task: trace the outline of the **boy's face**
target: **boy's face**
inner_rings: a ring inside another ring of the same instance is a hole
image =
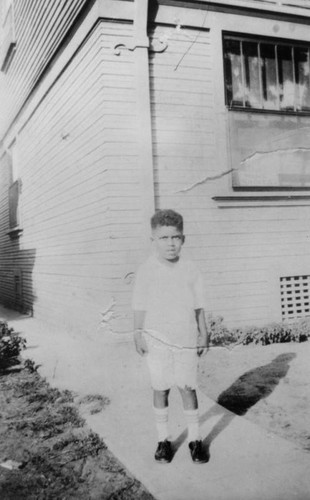
[[[185,239],[183,233],[173,226],[157,226],[152,232],[152,240],[154,244],[157,254],[160,259],[172,262],[176,262],[178,260],[181,249]]]

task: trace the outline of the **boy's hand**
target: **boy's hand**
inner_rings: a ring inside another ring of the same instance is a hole
[[[134,332],[134,340],[137,353],[142,356],[146,355],[148,352],[148,350],[146,342],[143,336],[143,334],[142,330],[138,330]]]

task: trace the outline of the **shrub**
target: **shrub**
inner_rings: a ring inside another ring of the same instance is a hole
[[[211,313],[207,318],[207,328],[211,335],[211,344],[215,346],[221,346],[229,344],[235,343],[237,339],[233,330],[229,330],[224,323],[224,319],[222,316],[218,316],[214,317]]]
[[[220,316],[216,317],[209,315],[207,319],[207,326],[211,336],[211,345],[216,346],[221,346],[237,344],[247,345],[251,343],[266,345],[275,343],[298,342],[307,341],[310,335],[310,318],[303,319],[292,323],[274,323],[259,327],[254,326],[229,329],[224,323],[223,317]]]
[[[13,328],[9,328],[6,321],[0,320],[0,368],[2,368],[8,364],[20,355],[21,351],[25,348],[26,344],[26,340],[18,335]]]

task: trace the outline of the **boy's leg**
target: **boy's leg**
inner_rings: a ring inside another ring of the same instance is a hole
[[[183,388],[179,387],[183,403],[184,413],[186,418],[188,429],[188,442],[196,441],[201,439],[200,435],[199,420],[199,415],[197,395],[196,390],[189,387]]]
[[[168,398],[170,390],[171,389],[166,389],[168,390],[154,390],[153,393],[153,400],[154,408],[162,409],[168,407]]]
[[[153,390],[153,405],[159,441],[163,441],[169,439],[168,424],[168,400],[171,384],[170,354],[168,349],[164,349],[161,343],[154,341],[154,339],[148,339],[148,354],[146,358],[150,373]]]
[[[168,426],[168,400],[171,384],[171,363],[169,350],[162,347],[161,343],[157,343],[152,341],[153,342],[149,342],[149,351],[147,357],[147,361],[150,372],[153,391],[153,405],[158,436],[158,446],[155,455],[155,460],[161,463],[168,463],[172,460],[173,456]]]
[[[204,463],[208,462],[209,458],[209,454],[203,447],[200,434],[199,417],[198,402],[197,397],[196,390],[189,387],[181,388],[179,387],[183,402],[184,413],[187,421],[188,431],[188,442],[191,455],[192,459],[194,463]]]
[[[164,441],[169,439],[168,420],[168,398],[170,390],[166,390],[162,391],[158,390],[153,390],[153,405],[155,417],[156,425],[158,436],[158,442]]]
[[[175,354],[175,374],[178,387],[182,397],[184,412],[186,418],[188,430],[188,440],[191,456],[194,463],[204,463],[208,461],[208,453],[203,449],[200,432],[199,417],[198,402],[196,390],[197,384],[197,379],[198,359],[196,349],[186,349]]]
[[[188,428],[188,442],[200,440],[199,422],[198,403],[196,391],[197,383],[198,358],[195,349],[183,349],[174,351],[175,373],[176,382],[182,397],[184,412],[186,417]]]
[[[158,435],[158,446],[155,453],[155,460],[160,463],[170,463],[173,457],[173,453],[170,440],[169,441],[168,418],[168,398],[170,390],[154,390],[154,394],[153,405],[155,416],[156,424]]]

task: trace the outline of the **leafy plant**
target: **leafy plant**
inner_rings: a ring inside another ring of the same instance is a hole
[[[34,364],[36,363],[32,360],[28,358],[24,361],[24,366],[30,373],[34,373],[38,371],[38,368],[42,365],[38,364]]]
[[[216,346],[221,346],[237,344],[247,345],[251,343],[265,345],[269,345],[275,343],[300,342],[307,341],[310,335],[310,318],[303,319],[292,323],[273,323],[259,327],[255,326],[229,329],[224,322],[223,317],[220,316],[214,317],[210,314],[207,319],[207,325],[211,339],[211,345]]]
[[[14,329],[9,327],[7,321],[0,319],[0,339],[7,337],[12,337],[10,336],[14,335]]]
[[[13,328],[9,328],[6,321],[0,320],[0,367],[3,367],[10,363],[10,359],[11,360],[18,357],[26,345],[26,340],[15,332]]]
[[[230,344],[235,343],[238,339],[234,330],[229,330],[225,324],[223,316],[218,316],[214,317],[211,313],[206,319],[208,332],[211,336],[211,344],[214,346],[222,346]]]

